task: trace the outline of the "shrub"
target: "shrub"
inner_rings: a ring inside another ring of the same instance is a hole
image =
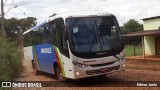
[[[14,80],[12,79],[20,75],[21,70],[22,66],[20,58],[20,53],[18,52],[18,48],[15,42],[14,42],[10,40],[9,39],[5,40],[4,39],[0,37],[0,81],[9,81]]]

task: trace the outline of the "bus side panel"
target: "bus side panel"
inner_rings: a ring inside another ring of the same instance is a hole
[[[67,78],[72,78],[73,80],[74,77],[74,72],[75,74],[74,69],[73,65],[72,60],[71,60],[67,57],[64,55],[62,55],[62,59],[64,64],[63,65],[65,76]]]
[[[57,64],[59,65],[60,69],[61,72],[63,77],[66,77],[64,67],[64,63],[62,59],[62,55],[59,50],[56,46],[53,46],[55,52],[56,60]]]
[[[56,62],[56,58],[54,50],[52,45],[50,44],[41,44],[39,45],[35,45],[33,48],[33,52],[35,57],[36,55],[36,60],[38,64],[38,70],[49,73],[54,74],[54,70],[53,63]]]

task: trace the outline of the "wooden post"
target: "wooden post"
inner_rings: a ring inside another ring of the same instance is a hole
[[[142,41],[143,53],[143,57],[145,61],[145,49],[144,40],[144,36],[142,36]]]
[[[136,56],[136,50],[135,45],[133,45],[134,47],[134,56]]]
[[[5,38],[6,38],[6,35],[4,27],[4,7],[3,0],[1,0],[1,27],[2,37]]]

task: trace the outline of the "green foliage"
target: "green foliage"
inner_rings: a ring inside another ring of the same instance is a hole
[[[36,25],[36,18],[32,17],[28,17],[26,18],[19,19],[15,18],[7,19],[5,21],[5,30],[8,37],[13,37],[11,38],[16,37],[16,32],[20,31],[21,29],[23,32]]]
[[[141,31],[143,30],[143,25],[139,23],[137,23],[139,22],[134,19],[130,19],[127,23],[123,23],[125,24],[121,27],[122,33],[123,35],[126,34],[134,32]],[[132,37],[130,38],[126,38],[125,41],[125,45],[137,45],[142,42],[140,41],[142,40],[141,37]]]
[[[127,23],[124,23],[123,28],[122,34],[123,32],[123,34],[127,34],[132,32],[141,31],[143,30],[143,25],[139,23],[137,23],[139,22],[134,19],[130,19]]]
[[[124,47],[126,48],[124,49],[125,51],[126,56],[134,56],[134,46],[128,45]],[[136,56],[144,55],[143,54],[143,48],[139,46],[136,46],[135,51]]]
[[[20,21],[20,25],[22,29],[23,30],[27,30],[36,25],[36,21],[37,19],[33,17],[26,17],[28,18],[23,18],[18,21]]]
[[[18,76],[18,74],[19,76],[21,71],[22,65],[20,59],[20,53],[18,52],[18,48],[15,42],[11,42],[10,39],[4,40],[4,39],[0,37],[0,52],[1,50],[0,55],[0,80],[3,81],[12,80],[13,78]]]
[[[20,21],[15,18],[13,18],[5,20],[5,31],[8,37],[13,37],[14,35],[15,30],[17,30],[17,26],[21,25],[20,24]]]
[[[160,26],[158,27],[159,29],[160,31]]]

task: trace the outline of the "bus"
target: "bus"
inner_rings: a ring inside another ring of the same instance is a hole
[[[40,71],[48,73],[53,74],[57,77],[59,81],[64,81],[67,79],[78,79],[96,76],[102,75],[102,76],[107,74],[125,70],[125,57],[123,40],[118,22],[114,15],[106,12],[95,12],[89,13],[87,12],[83,13],[71,12],[66,13],[55,14],[50,17],[44,22],[30,29],[23,33],[24,37],[24,47],[28,47],[28,46],[32,47],[32,61],[33,71],[36,75]]]

